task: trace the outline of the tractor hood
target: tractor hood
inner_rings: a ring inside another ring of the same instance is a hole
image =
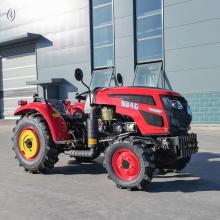
[[[160,95],[174,96],[178,96],[179,98],[181,95],[179,93],[169,90],[157,88],[149,87],[113,87],[111,88],[103,88],[96,91],[95,98],[95,103],[98,104],[107,104],[106,101],[111,101],[108,99],[110,99],[115,96],[119,96],[117,97],[121,96],[119,95],[129,97],[129,95],[131,96],[142,97],[151,96],[156,98],[157,97]]]
[[[131,118],[135,121],[139,128],[142,134],[149,134],[149,124],[151,127],[151,134],[175,134],[184,133],[188,131],[192,118],[192,114],[187,102],[179,93],[164,89],[144,87],[114,87],[112,88],[107,88],[99,89],[95,92],[94,97],[94,103],[99,105],[103,105],[112,106],[116,109],[116,113],[127,116]]]

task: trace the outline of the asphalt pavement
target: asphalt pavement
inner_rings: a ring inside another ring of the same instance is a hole
[[[39,220],[96,219],[136,219],[140,220],[163,219],[185,219],[202,219],[207,220],[220,219],[220,129],[207,129],[195,128],[194,131],[198,132],[200,151],[192,159],[188,167],[180,173],[169,173],[164,176],[156,176],[145,191],[136,191],[132,192],[118,189],[113,182],[107,179],[106,171],[102,166],[102,158],[97,159],[94,163],[88,164],[79,164],[72,160],[67,156],[61,155],[60,160],[52,171],[48,175],[26,173],[18,164],[11,149],[12,145],[10,138],[13,123],[0,123],[0,220],[8,220],[12,219],[21,220]]]

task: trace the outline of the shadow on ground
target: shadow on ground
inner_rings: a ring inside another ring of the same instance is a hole
[[[104,157],[101,157],[95,160],[90,163],[80,163],[73,159],[74,160],[69,160],[68,165],[60,167],[56,167],[50,171],[49,172],[48,174],[61,174],[65,175],[84,174],[88,174],[95,175],[102,174],[106,173],[106,169],[102,166]]]
[[[179,191],[187,193],[195,192],[200,191],[220,191],[220,154],[217,154],[205,152],[201,152],[193,156],[192,160],[186,169],[179,173],[169,173],[164,176],[155,176],[152,183],[148,185],[145,191],[149,193],[170,192],[175,192]],[[102,157],[91,163],[84,163],[80,164],[74,160],[70,160],[67,166],[57,167],[50,171],[49,175],[56,174],[70,175],[79,174],[90,174],[95,175],[107,173],[106,172],[102,165],[103,159]]]
[[[205,152],[201,152],[193,156],[192,160],[187,168],[180,173],[176,174],[168,174],[154,179],[152,184],[148,185],[147,192],[153,193],[166,192],[174,192],[179,191],[187,193],[201,191],[220,191],[220,154],[217,154]],[[161,178],[165,180],[161,182],[159,181]]]

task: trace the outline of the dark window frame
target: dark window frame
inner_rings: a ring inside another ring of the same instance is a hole
[[[161,59],[149,60],[148,62],[147,60],[145,61],[138,62],[137,42],[137,0],[133,0],[133,15],[134,13],[133,19],[134,37],[134,71],[136,71],[136,68],[140,65],[144,64],[148,64],[162,62],[162,70],[166,69],[165,68],[165,56],[164,39],[164,0],[161,0],[161,16],[162,22],[161,20],[162,28],[162,55]]]
[[[94,54],[94,37],[93,14],[93,0],[89,0],[90,14],[90,42],[91,60],[91,70],[92,68],[91,75],[94,71],[99,70],[110,69],[114,69],[115,63],[115,31],[114,14],[114,0],[111,0],[112,10],[112,45],[112,65],[107,66],[97,66],[96,68],[94,61],[95,61]]]

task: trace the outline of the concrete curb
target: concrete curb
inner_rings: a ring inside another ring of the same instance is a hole
[[[220,131],[220,124],[192,124],[191,127],[192,130],[207,130]]]

